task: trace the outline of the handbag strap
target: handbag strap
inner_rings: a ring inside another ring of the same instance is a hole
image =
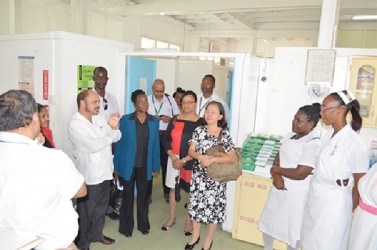
[[[220,146],[221,142],[222,133],[223,129],[222,128],[219,133],[219,134],[217,142],[217,147],[222,147]]]

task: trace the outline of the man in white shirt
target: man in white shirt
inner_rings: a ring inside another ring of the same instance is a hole
[[[31,94],[22,90],[10,90],[0,96],[0,228],[13,232],[18,236],[5,239],[7,247],[0,243],[2,249],[19,249],[20,245],[16,246],[16,241],[22,239],[34,239],[37,235],[45,240],[34,249],[55,249],[66,248],[71,245],[78,232],[78,216],[73,207],[71,199],[85,196],[87,191],[83,177],[77,170],[73,162],[66,154],[59,150],[47,148],[39,145],[37,138],[40,133],[40,122],[37,109],[37,104]]]
[[[93,80],[95,84],[94,89],[100,97],[100,105],[99,114],[105,117],[106,121],[109,121],[111,115],[115,114],[115,115],[119,114],[117,101],[114,95],[113,95],[106,90],[107,83],[109,79],[107,69],[101,66],[94,68],[93,75]],[[106,214],[112,219],[115,220],[119,219],[119,216],[109,204]]]
[[[219,96],[212,91],[215,89],[215,77],[210,74],[206,74],[202,80],[201,87],[202,92],[198,96],[198,100],[199,104],[196,109],[196,113],[202,117],[204,117],[205,110],[208,103],[212,101],[216,101],[221,103],[224,107],[225,113],[225,117],[229,124],[230,119],[230,115],[229,108],[226,102]]]
[[[148,113],[155,116],[160,120],[159,124],[160,144],[160,163],[161,165],[164,197],[167,203],[169,200],[169,195],[170,189],[165,185],[167,166],[168,157],[167,153],[162,144],[162,140],[164,136],[168,124],[170,120],[174,115],[178,115],[180,112],[178,107],[174,98],[166,94],[165,93],[165,82],[161,79],[156,79],[152,86],[152,90],[153,94],[148,96],[148,102],[149,104],[148,109]],[[151,196],[152,191],[152,187],[150,186],[148,191]]]
[[[68,131],[68,135],[73,147],[73,158],[80,173],[84,176],[88,191],[88,196],[77,201],[77,210],[80,216],[79,225],[79,234],[76,240],[77,247],[81,249],[89,249],[90,242],[99,242],[106,245],[114,244],[115,240],[103,235],[102,231],[104,227],[106,212],[109,203],[110,181],[113,177],[113,172],[114,168],[112,159],[111,144],[117,141],[121,138],[121,134],[118,129],[119,115],[112,115],[107,123],[104,117],[98,115],[100,107],[100,98],[96,92],[92,90],[84,90],[78,94],[77,101],[78,107],[78,111],[72,118],[69,124]]]

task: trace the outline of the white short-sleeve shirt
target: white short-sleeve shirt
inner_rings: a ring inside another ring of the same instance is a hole
[[[46,241],[35,249],[54,249],[66,247],[72,243],[78,232],[78,216],[73,207],[71,200],[78,191],[84,182],[84,178],[77,170],[74,164],[66,154],[59,150],[46,148],[36,144],[36,142],[20,134],[4,132],[0,132],[0,227],[8,228],[14,231],[21,236],[33,234],[44,238]]]
[[[158,101],[153,95],[148,95],[148,102],[149,104],[148,109],[148,113],[153,116],[158,115],[165,115],[171,117],[172,117],[181,113],[180,112],[176,102],[175,99],[170,96],[164,95],[162,100]],[[159,130],[166,130],[167,128],[168,123],[166,123],[161,120],[160,119],[159,126]]]

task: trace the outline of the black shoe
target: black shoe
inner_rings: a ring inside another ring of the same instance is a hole
[[[124,234],[124,236],[128,238],[132,237],[132,234]]]
[[[112,212],[107,214],[107,217],[108,215],[110,219],[114,220],[118,220],[119,219],[119,215],[115,212],[114,211]]]
[[[105,245],[110,245],[115,243],[115,240],[109,237],[105,236],[103,236],[103,238],[98,242]]]
[[[212,247],[213,242],[212,240],[210,246],[207,250],[210,250]],[[202,250],[206,250],[203,248],[202,246]]]
[[[141,231],[143,235],[148,235],[149,234],[149,230],[145,230],[147,231]]]
[[[184,206],[184,208],[187,208],[187,203],[185,203]]]
[[[185,231],[184,234],[186,236],[191,236],[192,235],[192,231]]]
[[[199,236],[196,242],[194,242],[191,246],[188,242],[187,245],[186,243],[185,250],[192,250],[195,246],[195,245],[199,243],[200,239],[200,236]]]
[[[175,218],[172,224],[168,225],[166,225],[164,224],[161,228],[162,231],[166,231],[170,229],[175,223],[176,218]]]

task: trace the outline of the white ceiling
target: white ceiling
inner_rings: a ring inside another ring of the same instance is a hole
[[[259,37],[297,37],[311,31],[318,32],[321,12],[322,0],[88,0],[88,5],[91,11],[96,11],[118,17],[119,18],[133,16],[155,16],[162,19],[179,23],[194,34],[205,36],[228,38],[234,38],[248,36],[254,32]],[[351,20],[352,15],[369,14],[377,15],[377,0],[342,0],[340,6],[339,29],[344,30],[377,30],[377,21],[355,21]],[[62,0],[67,2],[70,0]]]

